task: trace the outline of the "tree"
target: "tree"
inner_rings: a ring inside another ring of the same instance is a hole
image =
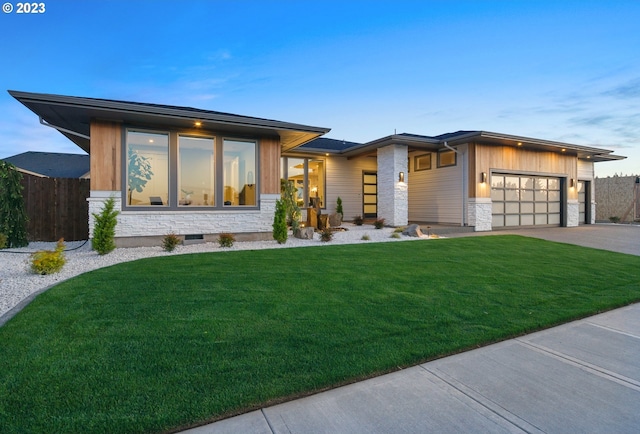
[[[286,218],[286,208],[285,204],[283,200],[278,199],[276,202],[276,206],[275,210],[273,228],[273,238],[280,244],[286,243],[288,236],[288,232]]]
[[[22,174],[11,164],[0,160],[0,233],[4,234],[7,238],[6,247],[22,247],[28,245],[27,232],[26,228],[28,220],[22,193],[23,187],[21,183]]]
[[[128,155],[128,189],[129,197],[128,203],[131,204],[133,191],[142,192],[147,182],[152,178],[153,174],[150,158],[142,155],[137,151],[130,147],[129,146]]]
[[[285,179],[281,179],[281,196],[285,210],[286,224],[290,224],[295,229],[298,225],[301,214],[301,211],[297,203],[297,190],[293,182]]]

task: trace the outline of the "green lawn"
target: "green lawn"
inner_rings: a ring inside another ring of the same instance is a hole
[[[68,433],[120,433],[161,432],[255,408],[265,404],[357,380],[585,316],[640,300],[640,257],[632,256],[515,236],[490,236],[452,239],[182,255],[141,260],[91,272],[61,284],[41,295],[0,330],[0,425],[3,433],[45,432]]]

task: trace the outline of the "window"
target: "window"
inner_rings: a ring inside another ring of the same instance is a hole
[[[326,208],[325,173],[325,161],[321,159],[296,158],[282,157],[282,177],[295,185],[297,192],[297,203],[300,208],[311,207],[317,205],[322,208]]]
[[[414,170],[417,171],[426,170],[430,170],[431,168],[431,159],[432,153],[427,153],[429,154],[420,155],[415,157],[414,160]]]
[[[456,164],[456,152],[451,150],[446,150],[448,151],[444,151],[438,152],[438,167],[442,167],[455,166]]]
[[[126,154],[127,158],[126,169],[126,204],[132,206],[169,206],[169,135],[165,133],[155,133],[132,131],[128,131],[126,141]]]
[[[225,139],[223,143],[224,167],[224,206],[237,206],[256,205],[256,186],[255,182],[256,162],[256,143],[251,141],[242,141]]]
[[[215,141],[213,138],[204,138],[183,136],[179,136],[178,143],[179,169],[178,202],[179,206],[215,206],[215,151],[214,147]]]
[[[258,207],[258,142],[254,140],[225,138],[214,134],[207,135],[201,132],[182,133],[178,131],[162,132],[155,132],[130,129],[125,132],[123,149],[128,160],[123,168],[123,193],[126,192],[125,206],[151,210],[164,209],[178,210],[207,209],[223,210],[233,207]]]

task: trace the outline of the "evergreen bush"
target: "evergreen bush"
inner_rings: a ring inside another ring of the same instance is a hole
[[[218,242],[221,248],[222,247],[232,247],[234,242],[236,241],[234,235],[230,233],[221,233],[218,238]]]
[[[114,210],[115,202],[114,198],[112,196],[104,202],[104,206],[102,210],[99,214],[94,213],[92,214],[95,220],[92,242],[92,248],[101,255],[109,253],[115,249],[115,229],[117,222],[118,211]]]
[[[0,249],[4,249],[4,248],[8,247],[7,244],[7,237],[5,234],[1,233],[0,234]]]
[[[4,234],[7,238],[6,247],[23,247],[28,245],[27,232],[27,225],[28,219],[22,193],[23,188],[21,183],[22,175],[13,165],[4,161],[0,161],[0,233]]]
[[[164,236],[162,245],[163,249],[164,250],[168,252],[172,252],[180,242],[181,240],[176,234],[172,233],[171,233]]]
[[[337,199],[336,209],[336,213],[341,215],[341,219],[344,219],[344,214],[343,209],[342,200],[339,196]]]
[[[288,236],[288,232],[286,218],[286,205],[284,201],[279,199],[276,203],[273,226],[273,238],[280,244],[286,243]]]

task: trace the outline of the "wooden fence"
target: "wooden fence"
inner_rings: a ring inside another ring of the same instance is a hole
[[[626,222],[631,222],[640,219],[640,184],[638,176],[618,176],[603,178],[595,178],[596,221],[608,221],[612,217],[617,217],[622,219]]]
[[[56,241],[62,237],[67,241],[88,240],[88,204],[87,199],[90,193],[90,183],[89,179],[53,178],[45,178],[23,173],[22,185],[26,211],[29,218],[27,229],[29,241]]]

